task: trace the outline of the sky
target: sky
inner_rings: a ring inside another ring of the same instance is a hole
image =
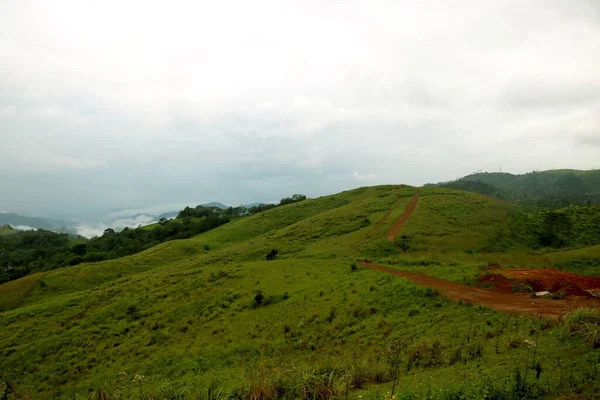
[[[557,168],[600,168],[600,2],[593,0],[463,1],[394,0],[390,1],[178,1],[0,0],[0,211],[40,215],[96,215],[122,209],[141,209],[216,201],[231,204],[274,201],[294,193],[318,196],[366,185],[407,183],[412,185],[451,180],[479,170],[520,173]]]

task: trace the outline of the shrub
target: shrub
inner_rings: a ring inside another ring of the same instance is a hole
[[[329,372],[321,373],[307,373],[302,376],[300,385],[301,389],[301,395],[303,400],[329,400],[336,396],[338,392],[336,389],[335,375],[333,371]]]
[[[268,261],[275,260],[276,257],[279,253],[280,252],[276,249],[272,249],[267,255],[266,257]]]
[[[421,311],[417,308],[411,308],[409,311],[408,315],[411,317],[414,316],[418,315],[420,312]]]
[[[600,310],[585,308],[581,308],[567,314],[564,319],[564,326],[569,334],[579,336],[594,349],[600,347]]]
[[[585,308],[580,308],[580,309],[566,314],[564,318],[564,325],[569,331],[571,333],[578,331],[584,324],[589,323],[593,324],[600,325],[600,311],[595,309]]]
[[[246,378],[246,382],[242,389],[243,395],[240,397],[252,400],[271,400],[277,398],[277,392],[274,380],[274,373],[263,366],[259,365],[252,369],[250,373]]]

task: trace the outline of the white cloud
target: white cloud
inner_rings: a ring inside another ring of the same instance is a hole
[[[134,216],[140,214],[159,215],[164,213],[178,211],[182,210],[186,207],[194,207],[200,204],[209,203],[201,201],[199,202],[175,203],[158,205],[149,207],[134,209],[128,209],[109,212],[108,217],[111,219],[116,220],[122,217],[127,217]]]
[[[15,116],[15,107],[13,106],[3,106],[5,107],[0,107],[0,118],[10,118]]]
[[[13,229],[20,231],[29,231],[33,230],[34,231],[38,229],[30,226],[24,225],[16,225],[12,227],[15,228]]]
[[[33,0],[26,4],[17,0],[0,2],[0,150],[0,185],[23,196],[11,195],[0,200],[1,208],[36,207],[35,198],[51,197],[39,207],[117,207],[142,208],[153,204],[182,203],[182,199],[210,198],[235,204],[277,198],[296,192],[322,194],[355,185],[357,180],[417,184],[454,178],[479,169],[502,169],[517,172],[568,165],[579,168],[597,167],[596,143],[600,130],[600,21],[597,2],[545,0],[497,2],[424,0],[361,2],[274,1],[149,1]]]
[[[366,174],[362,174],[358,172],[354,172],[352,175],[355,179],[360,180],[373,180],[377,179],[377,176],[374,174],[370,173]]]

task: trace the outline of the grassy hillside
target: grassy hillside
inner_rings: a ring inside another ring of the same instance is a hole
[[[589,247],[552,253],[527,251],[508,253],[485,252],[485,246],[502,232],[514,212],[514,206],[473,193],[431,187],[381,186],[354,190],[276,208],[231,222],[189,239],[168,242],[127,257],[36,274],[0,286],[0,393],[9,386],[18,392],[10,398],[102,398],[184,399],[232,397],[250,399],[329,399],[331,395],[383,399],[395,383],[398,398],[544,398],[554,394],[597,393],[599,349],[592,348],[576,335],[565,334],[557,322],[503,314],[481,307],[447,301],[432,290],[357,265],[366,258],[407,270],[413,269],[457,281],[467,281],[490,263],[550,265],[591,273],[599,267],[600,247]],[[418,204],[393,244],[386,236],[418,191]],[[280,252],[274,261],[265,260],[272,248]]]

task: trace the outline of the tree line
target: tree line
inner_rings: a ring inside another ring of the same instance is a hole
[[[220,226],[235,219],[259,213],[278,206],[305,200],[306,196],[297,194],[282,199],[279,204],[262,204],[247,208],[243,206],[224,208],[205,206],[187,207],[179,212],[175,219],[161,218],[156,225],[134,228],[126,228],[119,232],[109,228],[100,236],[89,239],[79,236],[75,237],[64,233],[57,233],[45,230],[29,231],[21,231],[8,235],[0,235],[0,284],[38,272],[76,265],[85,262],[95,262],[119,258],[140,252],[166,241],[189,238]]]

